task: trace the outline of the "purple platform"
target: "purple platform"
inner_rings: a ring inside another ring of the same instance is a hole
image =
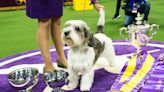
[[[32,50],[34,51],[30,51],[21,53],[0,59],[0,90],[1,88],[0,92],[17,92],[17,90],[12,87],[9,83],[6,74],[2,74],[1,71],[3,69],[7,69],[11,67],[16,65],[27,64],[43,64],[43,62],[40,54],[38,50]],[[110,89],[110,88],[114,82],[118,75],[106,72],[104,69],[98,69],[100,70],[95,70],[96,75],[95,73],[94,83],[91,89],[91,92],[105,92]],[[162,92],[161,89],[164,88],[164,64],[162,64],[158,66],[158,70],[157,68],[154,73],[156,75],[151,76],[149,81],[144,84],[146,85],[142,88],[141,88],[140,92]],[[117,55],[127,55],[131,53],[135,53],[136,49],[127,42],[125,41],[114,41],[114,45],[115,49]],[[164,53],[164,42],[150,42],[147,46],[143,48],[144,50],[152,52],[153,53],[151,53],[154,58],[156,58],[162,53]],[[46,86],[46,85],[42,78],[42,74],[40,74],[39,77],[39,81],[35,87],[34,88],[34,92],[42,92]],[[53,61],[57,60],[56,59],[56,55],[55,51],[52,51],[51,53]],[[154,81],[160,81],[161,85],[156,85]],[[70,92],[80,92],[79,88],[78,88],[73,91]],[[67,49],[65,49],[65,54],[67,54]],[[4,63],[8,61],[10,61],[10,63]],[[154,78],[159,78],[156,80],[154,80]],[[153,86],[148,86],[151,85]],[[162,80],[162,84],[161,82]],[[160,80],[159,79],[160,77]]]

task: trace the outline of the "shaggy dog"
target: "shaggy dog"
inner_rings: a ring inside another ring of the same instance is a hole
[[[79,72],[81,75],[80,90],[83,91],[89,91],[93,83],[94,79],[94,71],[93,67],[99,57],[103,57],[107,59],[109,65],[103,68],[109,72],[115,73],[119,73],[121,71],[122,67],[116,65],[115,58],[115,53],[114,48],[112,42],[112,40],[104,34],[99,32],[102,32],[104,24],[100,25],[98,23],[97,29],[97,33],[93,35],[94,34],[90,33],[90,30],[88,26],[84,21],[80,20],[70,20],[65,23],[65,26],[63,30],[62,37],[64,41],[70,48],[68,52],[68,71],[69,75],[68,79],[69,81],[68,85],[64,85],[62,88],[62,89],[67,90],[72,90],[76,88],[78,86],[79,82]]]

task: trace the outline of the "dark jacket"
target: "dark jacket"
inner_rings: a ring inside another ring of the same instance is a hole
[[[146,0],[126,0],[125,2],[125,6],[124,4],[123,9],[125,10],[125,14],[128,15],[136,16],[137,14],[136,13],[132,13],[133,6],[134,7],[137,7],[137,12],[143,13],[146,6],[146,2],[147,3],[149,2]],[[134,5],[135,3],[135,6]]]

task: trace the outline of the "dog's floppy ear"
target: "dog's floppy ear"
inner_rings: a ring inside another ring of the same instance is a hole
[[[83,25],[84,35],[87,39],[91,34],[89,30],[90,30],[88,26],[87,25]]]
[[[88,38],[88,46],[90,47],[94,47],[95,45],[95,40],[93,36],[93,34],[90,34]]]
[[[94,34],[89,31],[90,30],[87,24],[84,23],[83,25],[84,35],[87,41],[88,45],[88,46],[93,47],[94,47],[95,43],[93,35]]]

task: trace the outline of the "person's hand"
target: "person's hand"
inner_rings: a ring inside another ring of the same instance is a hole
[[[95,9],[99,12],[100,8],[103,8],[104,10],[104,6],[98,3],[95,3],[94,5]]]

